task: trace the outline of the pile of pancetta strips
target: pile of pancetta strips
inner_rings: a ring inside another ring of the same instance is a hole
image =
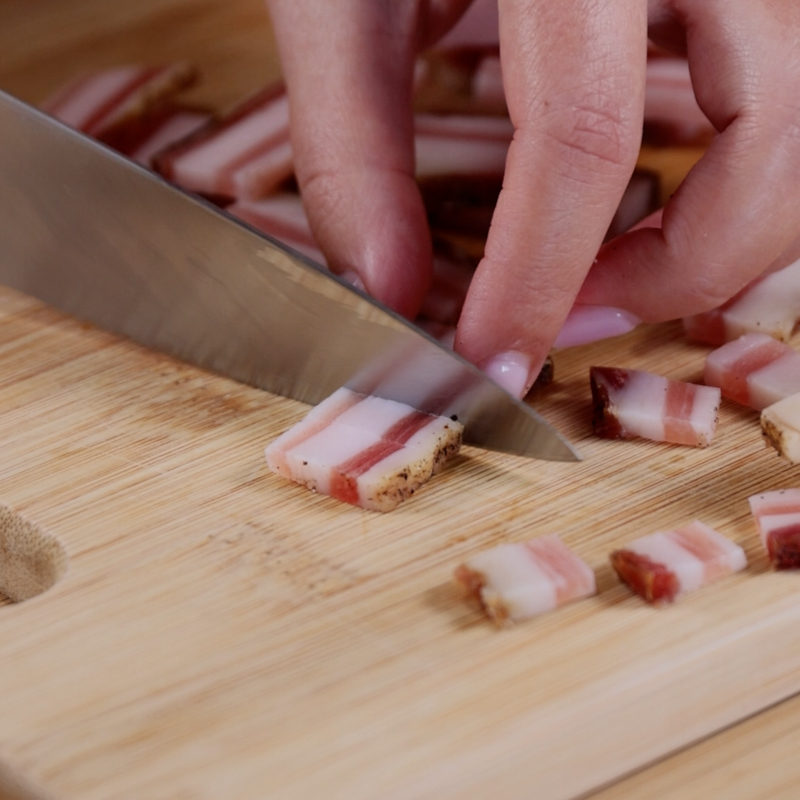
[[[183,103],[179,93],[197,80],[197,72],[186,63],[161,66],[127,65],[76,79],[43,103],[44,111],[217,205],[324,266],[325,258],[314,240],[294,179],[287,96],[281,83],[268,86],[224,113]],[[643,371],[600,366],[590,369],[594,429],[597,436],[619,439],[638,437],[680,445],[707,446],[713,441],[721,395],[761,411],[761,426],[768,441],[792,463],[800,463],[800,354],[785,344],[800,314],[800,266],[800,262],[755,281],[719,309],[684,320],[687,338],[718,347],[707,356],[703,385],[687,384]],[[485,237],[499,191],[513,129],[506,112],[498,52],[492,48],[462,48],[426,53],[416,67],[415,170],[436,243],[433,282],[416,322],[438,340],[450,345],[477,259],[452,243],[460,236]],[[462,425],[450,417],[424,413],[399,403],[340,389],[266,448],[267,463],[275,473],[345,502],[376,511],[390,511],[424,485],[461,447]],[[504,544],[477,555],[456,569],[455,580],[499,623],[520,620],[597,592],[594,572],[556,537],[547,535],[524,543]],[[620,579],[649,602],[662,603],[745,567],[744,550],[697,519],[677,529],[642,536],[610,555]],[[644,142],[675,145],[705,143],[714,132],[695,102],[686,61],[652,51],[648,57]],[[768,555],[777,568],[800,568],[800,492],[797,488],[750,497],[752,513]],[[659,188],[657,174],[636,170],[607,234],[608,239],[637,225],[658,224]],[[571,317],[593,339],[591,307],[574,308]]]

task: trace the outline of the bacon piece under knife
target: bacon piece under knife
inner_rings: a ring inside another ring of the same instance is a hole
[[[282,84],[273,84],[247,99],[218,121],[199,131],[195,135],[162,153],[156,161],[156,169],[166,177],[184,188],[211,197],[233,199],[256,200],[278,190],[283,183],[293,175],[293,158],[289,135],[288,99]]]
[[[594,409],[593,422],[595,434],[604,438],[623,439],[639,437],[682,445],[706,446],[711,444],[716,427],[721,396],[720,389],[673,380],[646,371],[601,367],[591,367],[590,378]]]
[[[538,538],[528,542],[500,545],[471,557],[455,570],[455,579],[466,593],[479,599],[489,616],[500,625],[523,620],[553,609],[565,603],[596,594],[596,584],[593,570],[561,542],[557,536],[552,535]]]
[[[759,411],[774,403],[800,391],[800,354],[789,346],[765,334],[752,333],[744,335],[714,350],[705,358],[704,381],[707,385],[720,387],[722,394],[730,399]]]
[[[180,63],[161,66],[127,65],[82,77],[71,82],[39,105],[41,109],[68,125],[90,135],[97,137],[113,126],[130,117],[137,117],[193,83],[197,76],[196,70],[188,64]]]
[[[692,591],[746,567],[747,559],[743,549],[706,524],[696,520],[686,525],[669,531],[658,532],[635,539],[623,548],[612,552],[610,560],[621,581],[650,603],[671,602],[684,593]]]
[[[748,498],[750,509],[758,529],[761,541],[774,565],[779,569],[800,568],[800,489],[792,488],[758,494]]]
[[[464,426],[449,418],[429,415],[401,403],[355,393],[343,387],[317,406],[300,422],[265,448],[267,463],[273,471],[313,490],[370,510],[389,511],[415,492],[443,467],[444,463],[459,451]]]
[[[779,271],[757,278],[719,308],[686,318],[683,322],[687,335],[691,340],[714,345],[721,345],[746,333],[755,332],[767,334],[781,341],[788,341],[800,317],[800,260]]]

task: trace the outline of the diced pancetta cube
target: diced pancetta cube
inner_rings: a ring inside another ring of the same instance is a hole
[[[325,257],[314,239],[300,196],[296,194],[281,193],[260,200],[252,201],[240,200],[227,207],[226,211],[261,231],[270,235],[297,250],[323,266],[327,265]]]
[[[760,423],[766,441],[774,447],[779,454],[794,464],[800,463],[800,394],[794,394],[768,406],[761,412]]]
[[[746,333],[760,333],[767,334],[781,341],[788,341],[800,315],[800,260],[780,270],[756,279],[719,308],[683,319],[687,335],[691,340],[714,345],[720,345],[733,340]]]
[[[267,463],[274,472],[313,490],[370,510],[389,511],[415,492],[443,467],[445,462],[457,453],[461,445],[463,425],[449,418],[426,414],[404,404],[376,397],[362,395],[343,388],[318,405],[300,422],[265,448]]]
[[[196,78],[196,71],[189,65],[182,63],[152,67],[141,65],[123,66],[79,78],[65,86],[41,104],[42,110],[75,129],[96,137],[128,117],[137,117],[192,83]]]
[[[596,594],[596,584],[593,570],[561,542],[557,536],[544,536],[528,542],[500,545],[472,557],[455,570],[455,579],[467,594],[478,598],[491,618],[499,624],[520,621],[553,609],[565,603]]]
[[[800,568],[800,489],[794,488],[768,492],[752,496],[748,498],[751,511],[757,526],[762,543],[774,565],[779,569]]]
[[[800,391],[800,353],[767,335],[754,333],[745,335],[714,350],[705,358],[704,381],[707,385],[719,387],[725,397],[760,411],[771,404]]]
[[[673,380],[644,371],[598,367],[591,367],[590,378],[594,410],[593,421],[595,434],[604,438],[621,439],[640,437],[662,442],[695,446],[706,446],[712,443],[721,398],[719,389]]]
[[[188,140],[161,154],[156,162],[156,168],[167,178],[188,190],[212,197],[251,200],[259,199],[277,190],[281,184],[293,175],[293,159],[289,135],[289,120],[288,99],[282,84],[275,84],[264,89],[238,106],[219,121],[200,131]]]
[[[613,552],[609,558],[621,581],[650,603],[671,602],[684,593],[692,591],[746,567],[747,559],[743,549],[706,524],[696,520],[682,527],[637,538],[622,549]]]

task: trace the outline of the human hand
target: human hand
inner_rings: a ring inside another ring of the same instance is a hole
[[[650,38],[665,48],[687,54],[695,93],[701,108],[720,133],[667,204],[658,226],[628,234],[604,245],[578,297],[582,302],[621,306],[652,322],[690,315],[719,306],[759,274],[786,266],[800,257],[800,191],[797,180],[800,159],[800,6],[791,0],[649,0]]]
[[[523,395],[555,338],[592,263],[635,162],[641,129],[647,25],[644,5],[633,0],[524,3],[500,0],[500,30],[507,102],[517,132],[509,154],[504,185],[482,261],[462,312],[455,348],[515,393]],[[579,296],[582,303],[626,307],[648,321],[681,316],[718,305],[780,256],[785,264],[793,252],[797,200],[792,169],[780,170],[787,152],[797,167],[797,128],[786,88],[799,73],[791,49],[797,30],[796,10],[786,2],[752,4],[746,0],[650,0],[651,35],[660,43],[680,47],[685,27],[698,100],[722,134],[665,210],[663,228],[622,236],[603,249]],[[298,0],[269,0],[291,95],[298,175],[315,232],[336,271],[356,270],[372,295],[409,316],[415,314],[430,275],[430,246],[424,212],[413,178],[411,85],[414,57],[450,25],[467,3],[380,2],[357,0],[322,6]],[[762,193],[754,209],[751,189],[766,176],[780,191]],[[739,239],[744,230],[751,239],[743,246]]]

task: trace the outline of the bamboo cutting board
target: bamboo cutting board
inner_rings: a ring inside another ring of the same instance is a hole
[[[800,690],[800,577],[771,572],[760,550],[745,498],[756,492],[800,484],[800,475],[762,445],[755,413],[724,404],[715,444],[703,452],[643,442],[606,442],[591,437],[588,367],[593,364],[648,368],[678,379],[699,380],[705,349],[686,344],[677,325],[646,326],[623,338],[558,354],[556,382],[533,402],[585,455],[580,465],[537,462],[467,448],[457,462],[411,501],[386,517],[344,506],[269,475],[262,447],[306,411],[301,405],[186,366],[64,317],[25,296],[0,289],[0,500],[63,546],[68,568],[55,586],[28,601],[0,606],[0,791],[11,798],[180,798],[487,798],[570,799]],[[146,58],[191,57],[209,74],[208,101],[231,101],[270,76],[275,62],[255,44],[269,32],[257,3],[143,2],[124,9],[96,0],[46,5],[52,13],[34,19],[17,0],[4,5],[1,31],[25,31],[3,52],[2,85],[33,101],[64,79],[64,71]],[[449,579],[456,564],[487,546],[557,532],[597,570],[600,595],[507,631],[497,631],[458,596]],[[609,550],[642,533],[680,524],[697,516],[746,547],[750,569],[660,610],[648,607],[617,584],[606,559]],[[668,182],[684,166],[666,164]]]

